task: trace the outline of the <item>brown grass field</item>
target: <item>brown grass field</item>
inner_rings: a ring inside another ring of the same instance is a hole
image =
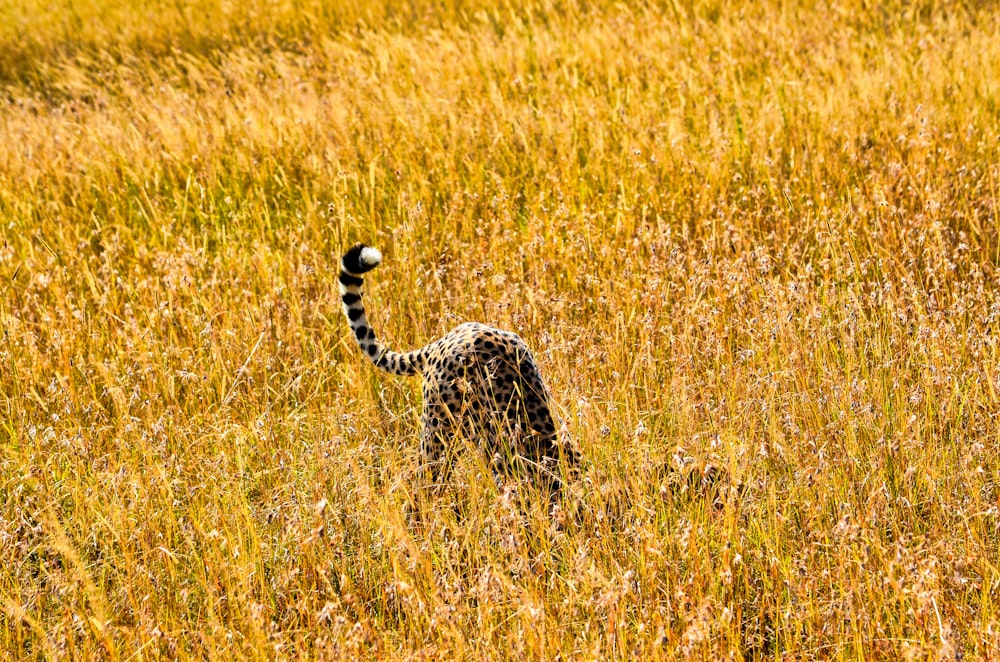
[[[1000,11],[992,3],[935,1],[469,0],[324,4],[318,0],[10,0],[0,13],[0,659],[146,660],[157,659],[733,659],[1000,659]],[[340,253],[357,240],[381,247],[386,262],[365,282],[370,319],[390,347],[411,350],[469,319],[516,331],[531,345],[553,392],[555,408],[583,456],[581,475],[552,513],[527,487],[513,493],[498,489],[480,453],[462,453],[445,488],[424,500],[415,519],[419,382],[379,374],[363,359],[342,316],[336,285]]]

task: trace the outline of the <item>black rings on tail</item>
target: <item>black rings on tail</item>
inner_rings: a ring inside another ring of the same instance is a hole
[[[359,346],[372,363],[388,372],[398,375],[413,375],[417,373],[416,360],[420,352],[401,353],[393,352],[382,345],[367,320],[362,298],[363,274],[373,269],[381,263],[382,257],[378,250],[358,243],[346,252],[341,259],[341,271],[339,277],[341,299],[344,311]]]

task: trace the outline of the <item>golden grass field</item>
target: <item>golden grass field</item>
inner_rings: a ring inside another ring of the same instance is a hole
[[[1000,12],[989,2],[665,0],[661,2],[474,0],[323,4],[317,0],[13,1],[0,11],[0,659],[1000,659]],[[411,350],[469,319],[517,331],[533,347],[569,436],[583,454],[581,476],[553,514],[528,491],[501,492],[476,452],[463,453],[446,487],[413,518],[420,382],[377,373],[354,345],[336,295],[339,256],[355,240],[381,247],[386,262],[365,281],[370,319],[388,345]]]

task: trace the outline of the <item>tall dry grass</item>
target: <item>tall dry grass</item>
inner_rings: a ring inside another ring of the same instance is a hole
[[[345,6],[315,2],[73,2],[59,6],[27,0],[0,6],[0,560],[0,648],[9,658],[583,658],[808,659],[1000,657],[1000,462],[998,458],[998,243],[1000,20],[990,3],[920,2],[409,3]],[[419,401],[417,383],[376,374],[360,356],[340,315],[335,282],[340,251],[357,239],[382,247],[387,261],[367,283],[371,319],[396,348],[413,348],[467,319],[517,330],[534,349],[585,466],[559,518],[498,492],[481,459],[466,453],[419,527],[409,517]]]

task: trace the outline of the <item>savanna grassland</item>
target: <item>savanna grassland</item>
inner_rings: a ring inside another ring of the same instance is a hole
[[[472,0],[364,3],[89,0],[0,4],[0,657],[12,659],[861,659],[1000,659],[1000,218],[1000,12],[987,2],[491,2]],[[552,512],[529,489],[500,490],[477,452],[462,453],[445,488],[418,503],[418,382],[379,374],[361,357],[341,313],[336,283],[340,252],[359,239],[382,248],[386,261],[366,283],[370,320],[390,347],[412,349],[470,319],[517,331],[536,352],[569,438],[584,457],[579,478]]]

